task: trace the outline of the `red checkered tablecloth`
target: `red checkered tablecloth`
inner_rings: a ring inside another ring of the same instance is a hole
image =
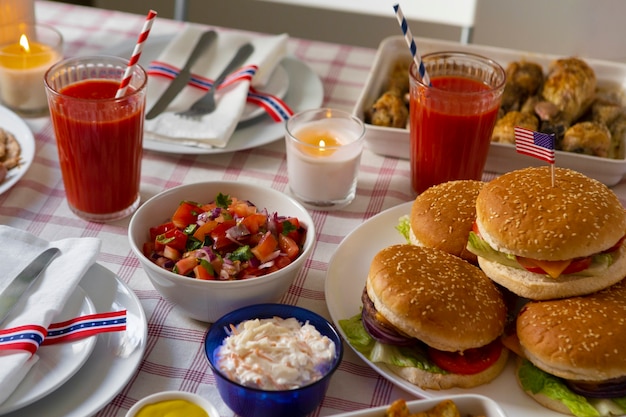
[[[154,392],[176,390],[197,392],[211,399],[217,406],[221,416],[234,415],[219,398],[201,345],[208,325],[187,318],[159,296],[130,250],[127,235],[129,219],[107,224],[88,223],[74,216],[66,203],[53,130],[49,118],[26,119],[36,138],[36,156],[30,169],[16,185],[0,196],[0,223],[25,230],[50,241],[70,237],[96,237],[101,239],[102,247],[98,262],[130,286],[139,298],[148,320],[148,340],[144,357],[131,381],[96,415],[121,417],[138,400]],[[311,212],[319,235],[315,250],[306,264],[304,273],[283,298],[283,302],[302,306],[330,318],[325,302],[324,287],[326,272],[332,254],[346,235],[372,216],[384,210],[411,200],[408,161],[376,155],[367,149],[362,156],[356,200],[344,210],[333,212]],[[207,155],[182,155],[144,151],[141,191],[143,201],[164,190],[177,185],[205,180],[243,180],[287,192],[287,178],[284,142],[278,141],[253,149],[230,153]],[[36,2],[37,20],[60,29],[65,39],[64,56],[93,54],[123,42],[134,42],[145,16],[51,2]],[[372,49],[291,38],[289,42],[289,53],[308,65],[322,80],[324,88],[323,105],[351,111],[365,82],[376,52]],[[413,399],[412,395],[401,390],[380,376],[347,347],[343,361],[333,379],[325,400],[314,415],[325,416],[387,404],[397,398]],[[152,29],[151,36],[177,33],[185,23],[159,18]]]

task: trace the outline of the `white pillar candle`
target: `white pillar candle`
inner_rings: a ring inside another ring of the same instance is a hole
[[[53,28],[41,25],[18,25],[20,29],[15,32],[20,34],[11,38],[9,42],[0,45],[0,100],[6,106],[17,112],[26,115],[43,113],[47,108],[47,101],[43,81],[44,75],[50,66],[61,59],[62,39],[61,35]]]
[[[306,205],[318,208],[338,208],[351,202],[355,195],[358,172],[363,145],[364,128],[362,122],[346,113],[327,109],[308,111],[322,116],[304,117],[297,115],[288,121],[286,138],[287,154],[287,166],[289,178],[289,186],[293,194]]]

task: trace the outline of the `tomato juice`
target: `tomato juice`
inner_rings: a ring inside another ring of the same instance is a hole
[[[119,85],[119,80],[88,79],[67,85],[60,89],[56,95],[50,97],[50,111],[56,135],[59,157],[67,198],[71,208],[80,216],[93,220],[111,220],[130,214],[123,212],[133,205],[132,212],[139,202],[139,191],[142,151],[145,93],[137,94],[134,89],[129,89],[126,95],[118,100],[114,98]]]
[[[434,185],[452,180],[481,179],[490,145],[492,131],[496,120],[505,79],[504,71],[498,65],[497,69],[502,70],[501,77],[497,75],[497,88],[487,82],[455,73],[456,68],[441,75],[435,73],[430,75],[431,87],[416,81],[413,67],[411,73],[410,110],[410,152],[411,182],[414,193],[419,194]]]

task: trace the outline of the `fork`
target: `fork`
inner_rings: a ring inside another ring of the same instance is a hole
[[[237,68],[250,56],[254,49],[253,44],[247,43],[240,47],[238,51],[215,81],[209,91],[202,97],[192,104],[189,109],[175,114],[183,117],[196,118],[210,113],[214,111],[216,107],[215,94],[218,88],[223,82],[229,74]]]

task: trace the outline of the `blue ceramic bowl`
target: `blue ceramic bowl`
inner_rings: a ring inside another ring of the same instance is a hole
[[[257,304],[241,308],[225,315],[211,325],[205,340],[205,351],[216,380],[216,384],[221,397],[228,407],[240,417],[297,417],[306,416],[318,407],[322,401],[328,388],[331,377],[338,367],[343,355],[343,347],[341,339],[334,326],[325,319],[317,314],[304,308],[282,304]],[[292,390],[270,391],[244,386],[227,378],[218,368],[216,362],[216,353],[223,341],[229,335],[226,331],[231,324],[237,325],[245,320],[271,318],[276,316],[283,318],[295,318],[303,324],[307,321],[321,333],[334,341],[336,353],[334,360],[325,376],[312,384]]]

